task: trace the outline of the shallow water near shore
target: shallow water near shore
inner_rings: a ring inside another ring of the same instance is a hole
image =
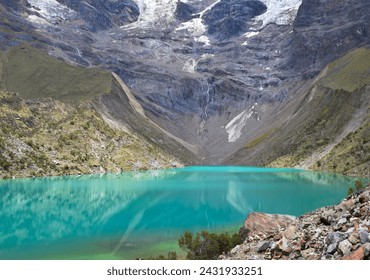
[[[250,211],[284,214],[300,215],[320,207],[335,204],[346,196],[348,188],[354,184],[354,179],[336,174],[300,170],[245,167],[185,167],[187,168],[114,174],[6,180],[0,180],[0,259],[125,259],[146,258],[173,251],[181,252],[177,246],[176,241],[185,230],[195,231],[206,230],[217,232],[226,231],[237,231]]]

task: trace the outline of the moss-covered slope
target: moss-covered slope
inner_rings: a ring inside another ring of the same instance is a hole
[[[95,68],[84,68],[70,65],[51,57],[45,52],[26,45],[21,45],[0,53],[0,177],[21,177],[103,172],[118,172],[122,170],[151,169],[168,167],[179,163],[159,146],[171,146],[173,151],[187,150],[137,113],[128,100],[123,89],[116,87],[112,73]],[[118,107],[102,106],[100,99],[108,99],[112,96],[121,96]],[[117,110],[125,117],[120,122],[106,118],[113,110]]]
[[[12,48],[8,52],[3,52],[0,56],[0,79],[1,89],[13,92],[17,92],[22,98],[31,99],[49,97],[60,100],[72,102],[90,99],[105,93],[108,93],[111,89],[112,76],[109,72],[93,68],[84,68],[70,65],[49,56],[44,51],[33,48],[27,45],[23,45]]]
[[[14,93],[0,91],[0,177],[20,177],[54,175],[105,172],[119,172],[123,170],[152,169],[168,167],[175,163],[175,159],[153,144],[129,132],[125,132],[113,127],[109,126],[89,103],[81,103],[75,106],[49,98],[26,101]]]

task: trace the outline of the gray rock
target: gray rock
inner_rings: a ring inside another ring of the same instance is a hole
[[[270,246],[271,243],[269,242],[264,241],[260,241],[257,245],[257,252],[261,252],[267,250]]]
[[[329,254],[334,254],[337,249],[338,245],[338,243],[333,243],[335,244],[330,244],[328,247],[326,252]]]
[[[340,225],[338,226],[343,225],[346,223],[347,223],[347,219],[346,218],[342,218],[338,221],[337,225]]]
[[[349,228],[346,232],[346,233],[350,234],[354,232],[355,228],[353,227]]]
[[[319,238],[320,234],[321,236],[322,231],[323,230],[319,228],[315,230],[315,235],[314,233],[313,239],[315,239]]]
[[[344,256],[346,256],[350,254],[352,248],[352,244],[347,240],[344,240],[340,242],[338,246],[339,250],[343,253]]]
[[[240,245],[236,245],[230,252],[232,254],[236,254],[238,251],[240,247]]]
[[[341,241],[345,240],[348,236],[346,233],[336,232],[332,232],[328,234],[325,240],[325,243],[328,245],[341,242]]]
[[[366,230],[359,230],[359,237],[362,244],[364,244],[370,242],[369,237],[369,232]]]
[[[369,257],[370,255],[370,243],[367,243],[363,245],[365,249],[365,256]]]
[[[346,219],[350,217],[351,215],[347,210],[346,212],[342,214],[342,218],[346,218]]]

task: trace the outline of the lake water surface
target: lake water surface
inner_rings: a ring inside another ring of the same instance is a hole
[[[288,169],[280,169],[241,167],[187,167],[179,169],[125,173],[117,175],[95,175],[7,180],[0,180],[0,259],[111,259],[120,258],[127,259],[144,258],[179,249],[175,243],[184,230],[197,231],[204,230],[215,231],[237,231],[250,211],[298,215],[320,207],[337,203],[346,196],[348,188],[353,185],[354,179],[335,174]]]

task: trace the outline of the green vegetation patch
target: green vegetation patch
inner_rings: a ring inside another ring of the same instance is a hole
[[[363,47],[365,48],[360,48],[353,51],[341,58],[328,65],[324,71],[325,76],[320,79],[320,83],[325,86],[329,87],[333,89],[342,89],[349,92],[353,91],[366,85],[370,85],[370,49]]]
[[[221,254],[229,252],[233,248],[237,245],[241,243],[240,235],[236,233],[233,234],[225,233],[216,234],[218,233],[211,233],[207,231],[203,231],[194,235],[190,232],[187,231],[179,238],[178,243],[181,249],[185,250],[187,253],[187,259],[194,260],[216,260]]]
[[[88,101],[73,105],[49,98],[41,100],[24,100],[16,94],[0,91],[0,178],[80,174],[108,172],[117,172],[141,169],[167,168],[175,159],[144,139],[128,131],[124,132],[114,127],[109,126]]]
[[[45,52],[26,45],[22,45],[13,48],[2,55],[7,57],[2,59],[3,68],[3,80],[0,79],[2,89],[19,93],[21,97],[28,99],[33,99],[49,97],[60,100],[72,102],[91,99],[102,94],[107,93],[111,90],[111,84],[112,78],[109,72],[93,68],[84,68],[67,64],[50,56]]]
[[[245,146],[245,149],[252,149],[257,146],[261,143],[273,133],[276,129],[271,129],[260,136],[256,138],[250,142]]]
[[[355,131],[349,134],[337,145],[333,149],[327,156],[320,160],[320,164],[319,168],[325,170],[343,173],[348,175],[359,176],[370,178],[370,114],[368,114],[361,126]]]

